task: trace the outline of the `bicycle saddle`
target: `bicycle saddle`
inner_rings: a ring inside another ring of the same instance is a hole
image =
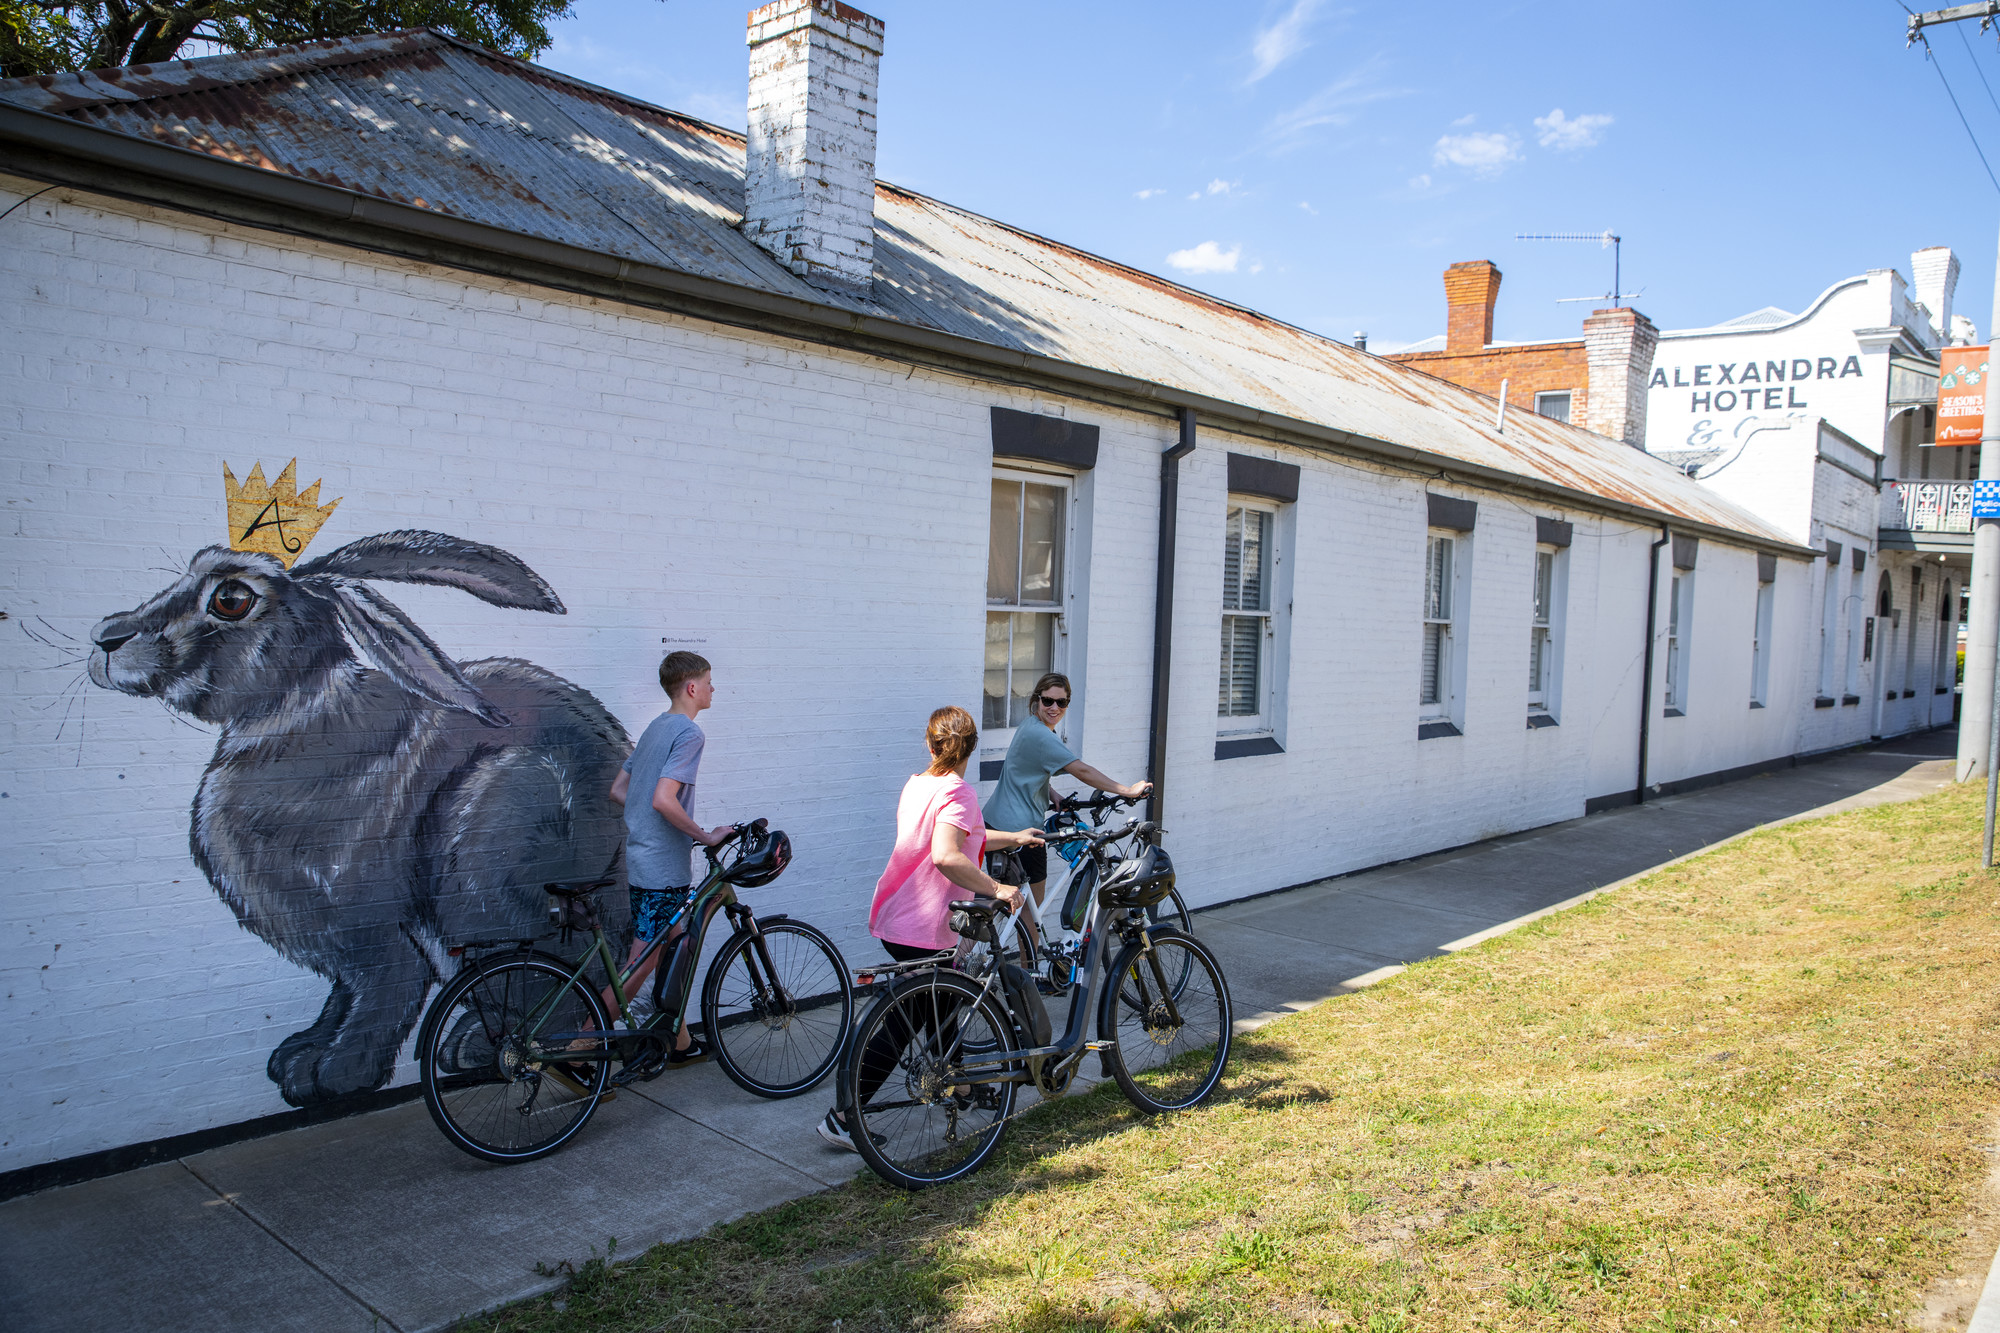
[[[559,897],[572,900],[615,885],[618,881],[614,877],[588,882],[553,882],[542,885],[546,893]]]

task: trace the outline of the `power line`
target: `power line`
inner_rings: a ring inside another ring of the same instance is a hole
[[[1954,26],[1954,30],[1960,37],[1975,71],[1988,94],[1990,102],[1994,105],[1996,112],[2000,112],[2000,98],[1996,98],[1992,88],[1986,77],[1963,29]]]
[[[1992,168],[1979,144],[1945,75],[1926,36],[1919,33],[1917,38],[1925,47],[1927,61],[1933,66],[1974,148],[1996,192],[2000,192],[2000,177],[1996,177]]]

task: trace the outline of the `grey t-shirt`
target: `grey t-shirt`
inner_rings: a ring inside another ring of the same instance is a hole
[[[987,827],[1008,831],[1043,827],[1048,811],[1050,777],[1078,759],[1052,730],[1035,719],[1027,719],[1018,728],[1007,752],[993,797],[983,808]]]
[[[634,889],[682,888],[689,885],[693,839],[670,824],[652,805],[653,793],[663,778],[680,782],[678,797],[681,806],[692,818],[696,777],[706,738],[696,722],[684,715],[668,711],[655,719],[645,730],[623,768],[631,775],[625,806],[627,877]]]

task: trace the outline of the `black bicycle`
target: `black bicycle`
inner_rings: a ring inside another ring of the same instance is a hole
[[[1104,1070],[1139,1109],[1154,1113],[1190,1108],[1209,1096],[1222,1078],[1231,1043],[1232,1003],[1219,961],[1205,944],[1176,928],[1153,924],[1146,912],[1172,892],[1174,875],[1156,824],[1133,822],[1119,829],[1078,835],[1096,846],[1128,839],[1142,849],[1099,882],[1084,911],[1081,948],[1064,1031],[1056,1038],[1034,975],[1007,960],[1001,946],[1012,917],[996,900],[952,902],[949,924],[961,937],[988,946],[956,970],[950,953],[866,970],[861,977],[877,984],[878,996],[858,1024],[840,1071],[841,1095],[856,1146],[878,1176],[912,1190],[961,1178],[979,1167],[998,1147],[1021,1087],[1032,1086],[1046,1099],[1062,1095],[1088,1052],[1098,1051]]]
[[[760,819],[738,826],[716,847],[706,848],[709,873],[673,911],[668,925],[686,925],[652,980],[653,1016],[637,1022],[626,996],[631,977],[666,941],[665,931],[624,971],[598,918],[593,896],[618,880],[545,884],[552,898],[551,921],[566,943],[573,932],[588,932],[592,945],[573,962],[540,950],[535,940],[473,942],[456,951],[473,956],[432,1002],[420,1029],[417,1049],[427,1105],[434,1121],[453,1143],[473,1156],[496,1163],[524,1162],[551,1153],[581,1130],[609,1089],[665,1072],[675,1036],[690,1008],[694,974],[710,924],[722,912],[735,928],[708,968],[701,996],[701,1028],[720,1067],[743,1089],[766,1098],[787,1098],[810,1090],[833,1069],[853,1023],[854,987],[839,949],[817,928],[782,914],[757,918],[735,891],[770,883],[790,863],[790,840]],[[619,1013],[614,1023],[589,975],[595,962],[616,982]]]

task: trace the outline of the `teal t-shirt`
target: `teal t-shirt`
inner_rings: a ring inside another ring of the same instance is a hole
[[[1079,759],[1050,728],[1031,718],[1018,727],[1005,758],[994,795],[983,807],[987,827],[1009,831],[1042,827],[1047,817],[1051,777]]]

